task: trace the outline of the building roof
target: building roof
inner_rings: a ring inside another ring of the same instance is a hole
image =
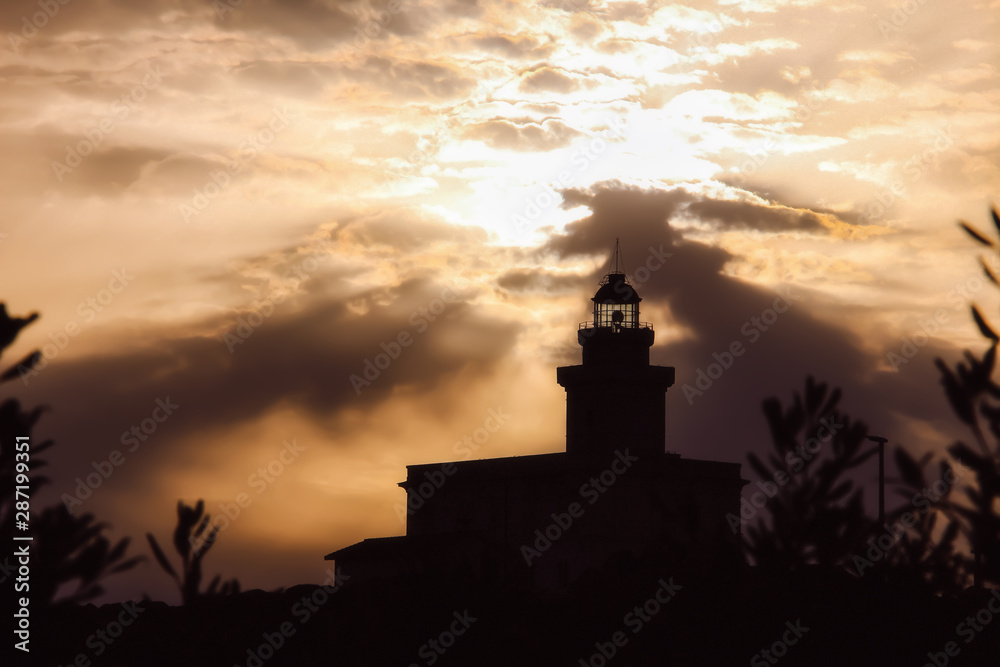
[[[421,478],[425,472],[439,471],[459,473],[463,479],[492,479],[510,477],[520,478],[559,475],[581,470],[587,471],[602,470],[610,466],[615,460],[618,452],[624,452],[630,448],[624,444],[601,455],[582,455],[563,452],[534,455],[407,465],[408,477],[414,479]],[[643,455],[640,475],[645,474],[668,476],[680,475],[704,480],[708,478],[740,478],[740,463],[734,463],[684,458],[674,453],[664,453],[648,461],[649,455]]]
[[[456,531],[448,533],[438,533],[422,535],[407,535],[365,539],[359,542],[327,554],[324,560],[353,559],[376,560],[389,557],[412,556],[417,553],[457,544],[474,544],[479,542],[481,538],[474,534]]]
[[[627,280],[625,274],[613,273],[609,273],[605,277],[592,300],[597,303],[624,304],[638,304],[641,300],[637,293]]]

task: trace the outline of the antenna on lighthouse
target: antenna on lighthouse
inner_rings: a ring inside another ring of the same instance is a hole
[[[612,267],[610,273],[617,274],[624,274],[624,263],[620,247],[620,239],[616,236],[616,243],[612,261]]]

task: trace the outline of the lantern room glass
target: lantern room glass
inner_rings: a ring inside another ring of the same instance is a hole
[[[619,328],[638,328],[638,304],[604,303],[595,303],[594,320],[594,326],[598,327]],[[616,316],[615,313],[622,313]]]

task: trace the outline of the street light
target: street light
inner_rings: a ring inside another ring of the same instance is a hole
[[[878,443],[879,449],[879,523],[884,525],[884,448],[887,438],[878,436],[873,436],[869,435],[866,439]]]

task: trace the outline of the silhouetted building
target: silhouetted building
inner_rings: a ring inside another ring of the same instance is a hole
[[[407,466],[407,480],[399,484],[407,493],[407,524],[404,536],[369,539],[328,554],[354,582],[375,577],[440,574],[458,580],[489,581],[540,588],[563,588],[591,568],[607,566],[610,559],[663,558],[673,561],[673,571],[739,557],[739,538],[725,521],[727,512],[739,516],[742,481],[739,464],[687,459],[665,451],[665,393],[674,381],[674,368],[649,365],[649,349],[655,340],[652,325],[639,321],[639,297],[620,268],[620,253],[616,247],[613,265],[593,298],[593,318],[578,328],[578,340],[583,348],[583,364],[557,368],[557,381],[567,392],[566,453]]]

